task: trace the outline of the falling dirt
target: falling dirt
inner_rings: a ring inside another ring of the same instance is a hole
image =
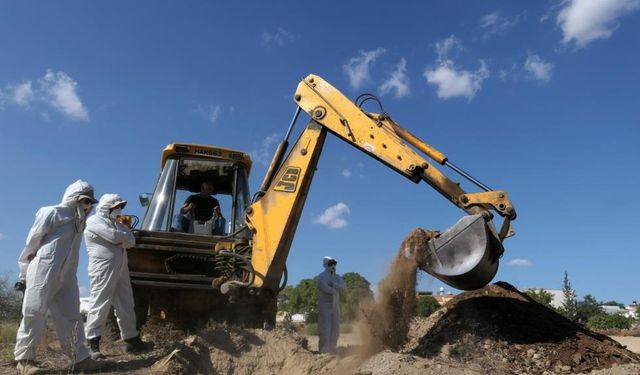
[[[427,243],[431,238],[437,236],[437,232],[426,231],[421,229],[415,229],[403,241],[393,261],[385,278],[380,282],[378,290],[378,299],[371,304],[362,307],[361,316],[358,326],[359,331],[364,343],[360,353],[363,357],[367,357],[384,349],[399,350],[406,340],[410,322],[415,312],[416,300],[416,281],[418,265],[422,260],[415,257],[426,253]]]

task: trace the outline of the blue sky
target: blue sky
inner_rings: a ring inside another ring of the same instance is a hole
[[[255,162],[251,187],[255,192],[278,140],[283,137],[295,108],[292,96],[299,80],[310,73],[318,74],[352,98],[365,91],[380,95],[387,111],[402,125],[449,156],[451,160],[493,188],[508,190],[518,212],[517,235],[508,240],[497,278],[521,287],[560,288],[565,269],[580,298],[588,292],[600,299],[627,302],[638,299],[638,200],[632,195],[639,184],[640,144],[640,0],[567,1],[336,2],[285,1],[281,2],[80,2],[3,2],[0,6],[0,201],[0,271],[15,277],[18,257],[37,208],[59,202],[65,186],[81,177],[94,185],[98,194],[116,192],[130,200],[129,212],[143,216],[136,195],[151,191],[158,174],[161,148],[176,141],[212,144],[251,152]],[[291,283],[319,274],[324,254],[339,259],[339,272],[356,271],[377,284],[404,236],[416,227],[444,230],[463,214],[425,184],[415,185],[335,138],[328,138],[288,261]],[[442,284],[423,273],[418,288],[436,291]],[[83,291],[88,285],[84,245],[78,275]]]

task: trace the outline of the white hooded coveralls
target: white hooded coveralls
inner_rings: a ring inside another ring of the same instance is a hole
[[[100,199],[96,209],[96,213],[87,220],[87,226],[84,235],[89,258],[88,270],[91,289],[90,304],[87,316],[86,329],[86,337],[90,339],[103,336],[105,324],[109,314],[111,306],[113,306],[123,341],[138,336],[135,317],[133,296],[129,273],[126,249],[135,246],[135,238],[127,226],[110,218],[110,208],[125,201],[117,194],[104,194]]]
[[[46,314],[49,309],[61,346],[74,363],[90,357],[85,342],[83,322],[81,318],[77,272],[81,235],[85,225],[84,214],[79,208],[78,197],[90,191],[93,197],[93,188],[86,181],[78,180],[67,187],[61,203],[55,206],[42,207],[36,214],[35,221],[28,235],[25,247],[19,258],[20,279],[26,281],[27,286],[24,295],[22,311],[23,317],[17,333],[14,355],[16,360],[35,360],[35,349],[44,331]]]
[[[319,351],[323,353],[332,352],[336,349],[339,336],[340,314],[340,304],[339,295],[340,291],[346,287],[343,278],[336,274],[331,274],[329,269],[325,264],[325,271],[318,275],[318,304],[319,308],[318,323],[319,345]]]

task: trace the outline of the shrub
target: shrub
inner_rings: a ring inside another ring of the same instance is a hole
[[[588,319],[587,324],[588,329],[629,329],[632,323],[632,319],[625,317],[621,315],[609,315],[603,313],[594,315]]]
[[[426,317],[430,315],[438,309],[440,305],[434,297],[430,296],[421,296],[417,298],[416,307],[416,316],[422,317]]]

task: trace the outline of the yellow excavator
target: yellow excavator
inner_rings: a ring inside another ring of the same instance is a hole
[[[503,251],[503,240],[514,234],[510,224],[516,217],[516,212],[506,192],[491,189],[451,162],[445,155],[404,129],[385,112],[379,99],[371,94],[364,94],[352,101],[318,75],[309,75],[299,83],[294,98],[297,108],[284,138],[278,146],[259,190],[251,197],[248,188],[251,159],[246,153],[225,148],[192,144],[170,144],[162,152],[161,173],[152,195],[141,195],[141,201],[147,208],[141,227],[135,231],[137,243],[128,253],[138,324],[143,324],[149,316],[192,323],[212,318],[252,326],[269,326],[275,323],[277,295],[287,283],[286,261],[327,134],[333,134],[415,183],[425,182],[466,214],[455,224],[430,241],[420,267],[429,274],[458,289],[469,290],[483,287],[494,278]],[[213,184],[221,213],[203,221],[191,218],[185,227],[183,204],[191,196],[199,193],[203,182]],[[437,169],[436,164],[447,167],[479,188],[479,192],[467,192]],[[310,120],[295,143],[289,148],[289,138],[302,110],[309,115]],[[379,113],[368,112],[363,107],[368,101],[379,104]],[[501,217],[501,224],[497,230],[495,216]]]

